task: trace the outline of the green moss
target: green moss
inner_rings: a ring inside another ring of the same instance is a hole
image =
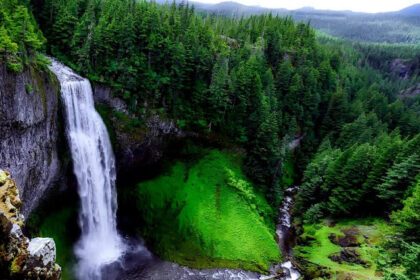
[[[158,254],[164,258],[183,264],[198,268],[221,267],[243,268],[259,271],[266,271],[271,263],[280,262],[281,254],[274,238],[274,224],[270,218],[273,214],[263,195],[255,192],[253,186],[241,171],[241,161],[240,157],[216,150],[211,150],[195,162],[176,162],[166,173],[154,179],[138,184],[137,188],[132,195],[136,197],[138,210],[147,226],[143,228],[142,234]]]
[[[134,118],[133,118],[122,112],[113,109],[112,113],[114,117],[118,119],[119,127],[123,132],[138,132],[138,129],[141,128],[144,123],[142,123],[140,119]]]
[[[25,84],[25,89],[27,94],[30,94],[33,90],[32,86],[29,84]]]
[[[47,105],[46,86],[44,82],[43,78],[40,73],[35,68],[31,67],[30,68],[31,77],[35,85],[36,91],[40,93],[43,104],[44,116],[48,116],[47,115],[48,108]]]
[[[21,269],[21,268],[19,264],[19,257],[18,259],[17,257],[13,259],[11,264],[10,267],[10,272],[11,274],[15,274],[19,272]]]
[[[378,219],[358,219],[356,220],[342,220],[332,227],[327,226],[323,224],[308,225],[304,225],[304,232],[299,238],[306,244],[295,247],[295,255],[304,259],[305,261],[327,268],[333,279],[341,279],[340,277],[350,276],[354,279],[380,279],[380,273],[378,273],[376,261],[379,256],[379,243],[383,241],[388,231],[388,226],[385,221]],[[356,228],[360,234],[356,237],[361,246],[357,248],[361,260],[365,261],[368,265],[364,266],[356,264],[352,264],[344,262],[340,263],[332,261],[329,257],[330,255],[337,254],[342,250],[342,247],[332,243],[328,237],[332,234],[339,236],[344,236],[343,229]]]

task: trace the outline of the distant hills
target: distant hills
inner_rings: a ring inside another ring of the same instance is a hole
[[[408,7],[399,11],[398,13],[408,15],[415,16],[419,16],[420,18],[420,3]]]
[[[313,27],[327,34],[338,37],[351,39],[356,41],[380,43],[397,43],[420,44],[420,3],[395,12],[381,13],[373,14],[347,11],[318,10],[311,7],[305,7],[297,10],[277,9],[273,9],[256,6],[248,6],[233,1],[223,2],[216,4],[208,4],[190,1],[197,9],[209,13],[219,14],[227,16],[247,16],[268,13],[278,14],[282,16],[292,16],[296,22],[306,22],[310,21]],[[165,0],[157,0],[158,3],[165,3]],[[181,0],[176,1],[181,3]]]

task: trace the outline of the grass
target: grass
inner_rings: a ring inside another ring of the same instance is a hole
[[[298,246],[295,249],[296,255],[302,257],[306,260],[313,263],[326,268],[330,273],[332,279],[346,279],[345,277],[351,276],[351,279],[381,279],[380,273],[378,273],[376,261],[379,255],[379,250],[377,245],[384,240],[389,227],[386,222],[380,219],[358,219],[354,220],[341,220],[331,228],[323,223],[312,225],[304,225],[304,232],[301,236],[302,240],[306,240],[307,244]],[[342,248],[330,241],[329,236],[333,233],[339,236],[344,236],[342,229],[356,228],[359,232],[357,239],[361,245],[357,249],[361,259],[370,265],[367,267],[356,264],[352,264],[344,262],[340,263],[332,261],[328,256],[340,252]]]
[[[173,164],[166,173],[148,181],[139,183],[133,194],[137,202],[137,209],[146,225],[142,230],[141,234],[159,255],[163,258],[196,268],[223,267],[242,268],[259,271],[266,271],[270,264],[281,260],[281,255],[275,240],[274,224],[271,219],[273,211],[266,201],[263,195],[255,192],[253,186],[241,171],[241,157],[217,150],[210,150],[195,162],[178,161]]]

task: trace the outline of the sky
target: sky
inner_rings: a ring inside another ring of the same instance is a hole
[[[269,8],[278,8],[297,9],[309,6],[318,9],[341,10],[350,10],[360,12],[370,12],[368,13],[395,11],[400,10],[406,7],[420,2],[420,0],[191,0],[194,1],[209,3],[217,3],[225,1],[233,1],[248,5],[256,5]]]

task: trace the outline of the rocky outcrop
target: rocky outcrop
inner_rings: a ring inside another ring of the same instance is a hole
[[[139,168],[146,165],[152,165],[162,158],[165,144],[165,140],[169,138],[169,137],[182,136],[182,134],[176,127],[172,121],[166,121],[162,120],[157,116],[152,116],[146,123],[146,133],[139,140],[130,136],[131,132],[123,131],[120,130],[117,134],[118,143],[120,143],[120,147],[117,151],[117,156],[118,166],[120,170],[126,170]]]
[[[31,240],[22,233],[21,226],[23,226],[23,217],[20,213],[21,206],[22,204],[19,197],[19,192],[16,186],[15,181],[11,179],[9,173],[0,170],[0,265],[0,279],[35,279],[56,280],[61,279],[61,268],[55,263],[56,251],[54,240],[50,238],[35,238]]]
[[[148,117],[143,127],[131,127],[127,130],[126,123],[134,120],[136,117],[129,113],[126,103],[121,99],[113,95],[111,90],[105,86],[99,85],[94,85],[93,90],[95,104],[103,105],[107,107],[110,111],[123,113],[125,120],[118,118],[115,114],[111,113],[107,116],[112,127],[111,135],[114,135],[115,139],[114,151],[116,158],[119,177],[124,177],[124,175],[134,172],[138,172],[142,167],[152,165],[161,159],[165,150],[165,146],[170,139],[186,137],[185,133],[178,129],[173,121],[163,120],[157,115]]]
[[[410,67],[411,66],[407,64],[401,59],[394,59],[391,64],[390,67],[390,71],[393,73],[402,80],[407,80],[409,77]]]
[[[353,228],[346,228],[341,230],[341,232],[345,235],[337,235],[333,233],[329,236],[329,240],[334,244],[343,247],[359,247],[361,244],[361,235],[359,231],[356,227],[351,227]]]
[[[128,107],[126,103],[121,99],[116,97],[113,96],[111,88],[105,86],[100,84],[96,84],[94,87],[94,99],[96,104],[100,104],[105,105],[115,110],[122,112],[126,114],[129,114]]]
[[[53,75],[47,70],[43,71],[37,71],[32,68],[27,68],[21,73],[9,72],[4,64],[0,64],[0,168],[11,171],[16,180],[24,203],[22,212],[26,215],[34,209],[45,192],[57,179],[59,172],[59,163],[57,150],[58,128],[58,83]]]
[[[407,98],[414,98],[418,96],[420,96],[420,83],[418,83],[418,84],[414,86],[400,92],[398,96],[400,99]]]
[[[361,258],[360,254],[356,248],[342,248],[340,252],[339,253],[335,253],[328,256],[331,260],[340,264],[344,262],[346,262],[350,264],[359,264],[369,268],[370,264],[368,264],[364,261]]]

